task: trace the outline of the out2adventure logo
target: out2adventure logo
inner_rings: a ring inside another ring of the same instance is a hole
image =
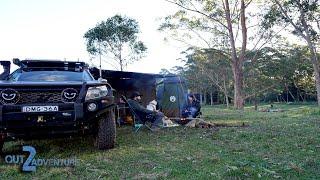
[[[16,165],[19,164],[21,165],[21,170],[24,172],[35,172],[37,168],[38,167],[42,166],[53,167],[72,167],[76,166],[77,162],[76,158],[67,159],[51,158],[53,159],[36,158],[37,153],[35,148],[31,146],[22,146],[22,150],[23,154],[28,154],[26,155],[6,155],[4,158],[5,163],[10,164]]]

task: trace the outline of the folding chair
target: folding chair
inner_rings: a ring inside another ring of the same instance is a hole
[[[135,132],[138,132],[144,125],[147,129],[151,130],[151,127],[145,123],[148,121],[143,121],[141,117],[136,113],[132,107],[128,102],[126,97],[123,95],[121,95],[121,97],[128,106],[131,113],[133,117],[133,128]],[[147,119],[152,117],[146,117],[146,119]]]

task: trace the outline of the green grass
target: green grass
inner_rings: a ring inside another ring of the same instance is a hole
[[[156,178],[163,179],[240,179],[248,178],[255,179],[259,178],[266,179],[274,178],[295,179],[320,179],[320,173],[320,109],[314,105],[306,104],[294,104],[290,105],[276,104],[274,108],[284,109],[284,112],[255,112],[251,106],[246,107],[244,112],[226,109],[221,106],[203,107],[204,118],[209,121],[227,123],[247,122],[250,127],[234,127],[220,128],[219,132],[208,129],[194,129],[180,127],[168,129],[155,133],[145,130],[135,133],[128,127],[118,128],[117,148],[107,151],[98,151],[91,145],[92,137],[72,139],[44,140],[39,141],[6,143],[4,150],[8,153],[21,151],[19,145],[28,144],[37,148],[37,158],[66,158],[75,157],[79,159],[78,165],[74,167],[62,168],[39,167],[35,173],[21,173],[18,166],[7,165],[0,161],[0,179],[28,179],[35,177],[42,179],[52,178],[57,179],[69,178],[74,179],[125,179],[152,179]]]

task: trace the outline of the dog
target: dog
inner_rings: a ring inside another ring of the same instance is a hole
[[[178,126],[180,125],[176,124],[169,119],[168,117],[164,117],[162,120],[163,122],[163,127],[173,127]]]
[[[163,127],[173,127],[178,126],[178,125],[172,122],[169,118],[165,116],[162,120]],[[153,111],[158,111],[156,108],[157,104],[158,103],[154,100],[153,100],[147,105],[147,109]]]
[[[152,100],[151,103],[150,101],[146,108],[149,110],[153,111],[157,111],[156,107],[157,105],[157,101],[156,100]]]

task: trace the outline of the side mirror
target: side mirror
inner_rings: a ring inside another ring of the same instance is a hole
[[[21,65],[21,61],[17,58],[13,58],[13,64],[20,66]]]
[[[0,74],[0,80],[4,80],[7,79],[7,78],[10,74],[10,68],[11,62],[9,61],[0,61],[0,64],[3,68],[3,73]]]

